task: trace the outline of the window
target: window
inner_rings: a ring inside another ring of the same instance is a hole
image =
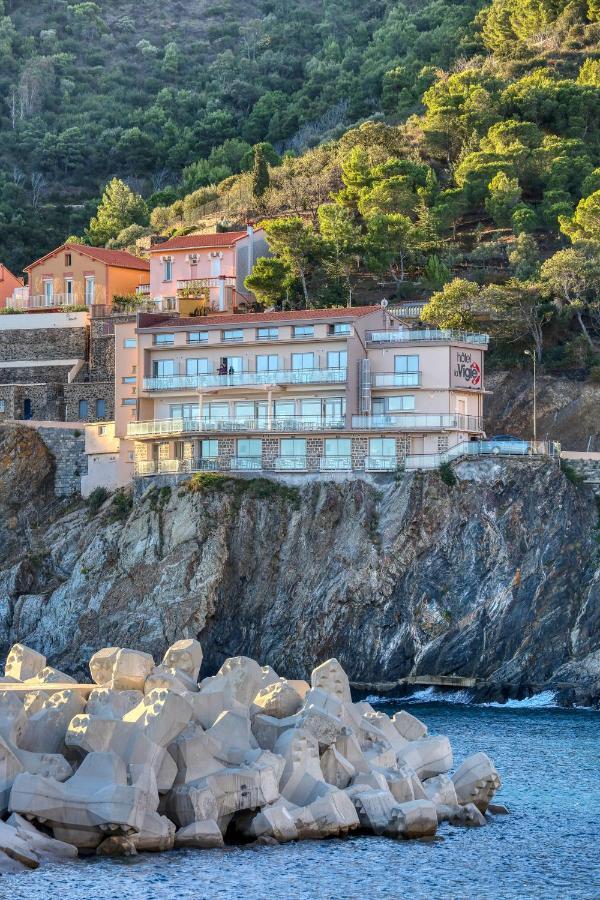
[[[419,355],[395,355],[394,360],[394,372],[398,374],[407,373],[415,373],[419,371]]]
[[[85,303],[88,307],[94,304],[95,292],[95,276],[85,276]]]
[[[310,352],[305,353],[292,353],[292,370],[313,369],[314,367],[314,353]]]
[[[173,273],[173,263],[171,259],[164,259],[163,262],[163,282],[171,282]]]
[[[277,400],[275,403],[275,414],[277,418],[293,418],[295,415],[295,402],[292,400]]]
[[[153,360],[153,377],[172,377],[175,373],[175,365],[174,360],[170,359]]]
[[[242,357],[235,357],[232,356],[228,357],[222,357],[219,365],[218,374],[223,375],[240,374],[243,370],[243,362]]]
[[[390,396],[387,400],[387,412],[394,412],[411,410],[415,410],[415,399],[414,395],[405,395],[403,396]]]
[[[306,399],[308,400],[302,400],[300,404],[301,412],[304,421],[311,421],[320,422],[322,410],[320,400]]]
[[[297,326],[293,326],[292,331],[292,335],[294,338],[305,337],[314,337],[314,325],[299,325]]]
[[[170,405],[170,419],[186,419],[186,420],[198,418],[199,414],[199,404],[187,403],[184,404]]]
[[[4,399],[0,399],[0,413],[5,413],[6,407],[6,402]]]
[[[334,323],[329,326],[329,334],[336,335],[346,335],[350,334],[351,330],[350,324],[346,323]]]
[[[290,438],[288,439],[281,439],[280,446],[281,456],[288,457],[306,457],[306,440],[299,438]]]
[[[107,432],[107,426],[103,425],[99,426],[98,427],[97,432],[99,436],[104,436]]]
[[[208,332],[203,331],[201,332],[194,332],[188,333],[188,338],[187,336],[188,343],[204,343],[208,341]]]
[[[126,377],[122,377],[122,383],[125,384],[136,384],[137,378],[136,380],[136,376],[124,376]]]
[[[123,347],[127,349],[137,348],[137,339],[133,338],[126,338],[123,342]]]
[[[190,376],[194,376],[208,374],[210,371],[208,358],[186,358],[186,375]]]
[[[134,398],[125,398],[120,402],[122,402],[122,406],[135,406],[137,402],[138,401]]]
[[[327,457],[351,457],[351,439],[347,438],[329,438],[324,440],[324,455]]]
[[[325,401],[325,414],[328,419],[334,419],[338,420],[341,419],[345,416],[346,402],[344,398],[330,398]]]
[[[238,439],[237,444],[237,454],[238,458],[262,458],[262,439]]]
[[[96,418],[102,419],[105,418],[106,410],[106,404],[104,398],[100,398],[96,400],[95,408],[95,412]]]
[[[347,368],[347,351],[329,351],[327,354],[327,369],[343,369]]]
[[[209,419],[214,422],[226,420],[229,418],[229,407],[228,403],[218,402],[211,402],[204,406]]]
[[[66,278],[64,282],[65,292],[65,303],[72,303],[74,295],[73,284],[73,278]]]
[[[222,336],[223,341],[243,341],[243,329],[230,329],[223,331]]]
[[[65,253],[65,266],[69,268],[72,264],[72,257],[71,253]]]
[[[200,446],[200,458],[205,460],[210,459],[216,459],[218,456],[218,441],[215,439],[203,439],[199,442]]]
[[[394,438],[372,438],[369,442],[369,456],[374,457],[385,458],[396,457],[396,442]]]
[[[241,401],[235,403],[234,407],[236,420],[253,420],[255,417],[255,406],[254,402],[248,401]]]
[[[79,400],[79,419],[82,420],[88,418],[88,401],[84,399]]]
[[[154,345],[166,345],[173,344],[176,336],[172,333],[160,333],[155,335],[154,336]]]
[[[258,327],[256,333],[257,340],[278,340],[278,328],[274,327]]]
[[[257,355],[256,360],[256,372],[262,372],[277,371],[279,367],[279,356],[270,354],[268,355]]]

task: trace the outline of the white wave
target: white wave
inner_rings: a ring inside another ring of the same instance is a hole
[[[555,691],[547,690],[520,700],[512,699],[502,702],[497,701],[489,702],[477,702],[471,692],[467,690],[447,691],[431,686],[402,697],[395,697],[376,695],[369,695],[366,699],[371,705],[412,704],[434,703],[466,705],[494,708],[514,708],[519,709],[558,708]]]
[[[521,708],[525,709],[548,708],[554,708],[558,707],[556,700],[556,693],[550,689],[520,700],[510,699],[504,702],[490,702],[478,704],[485,707],[504,708]]]

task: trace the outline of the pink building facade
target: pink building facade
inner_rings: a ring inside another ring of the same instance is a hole
[[[116,379],[116,435],[135,446],[135,475],[140,476],[210,469],[224,471],[332,472],[397,470],[427,454],[438,454],[483,436],[484,358],[488,336],[427,329],[408,329],[378,307],[207,316],[192,318],[140,315],[136,325],[115,325],[116,346],[129,355]]]
[[[248,226],[246,231],[188,235],[173,238],[165,242],[155,244],[150,251],[150,298],[158,303],[161,309],[179,309],[183,300],[195,300],[205,292],[211,309],[216,312],[231,311],[242,304],[251,300],[244,286],[244,279],[249,274],[258,258],[269,254],[264,231]]]

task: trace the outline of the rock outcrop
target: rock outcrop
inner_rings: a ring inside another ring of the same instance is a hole
[[[112,646],[92,656],[90,672],[106,702],[99,704],[97,691],[76,685],[71,692],[81,691],[82,713],[53,723],[48,742],[78,751],[74,772],[59,778],[54,773],[33,771],[25,758],[21,770],[4,770],[10,820],[0,823],[0,874],[17,866],[34,868],[46,860],[92,853],[101,856],[131,856],[140,850],[160,852],[175,847],[212,848],[231,842],[283,843],[292,840],[341,836],[360,828],[365,833],[405,839],[434,836],[440,822],[485,826],[484,815],[501,781],[493,763],[482,751],[467,758],[450,779],[454,756],[447,736],[405,738],[395,726],[402,723],[402,712],[391,719],[365,702],[353,703],[346,674],[337,660],[331,658],[312,672],[310,689],[300,691],[273,670],[243,656],[225,660],[216,675],[197,682],[202,653],[199,642],[187,638],[170,647],[158,668],[146,653]],[[15,672],[15,657],[23,661],[25,675],[37,659],[41,670],[26,680],[8,674],[12,688],[0,692],[0,714],[19,707],[24,721],[30,716],[23,703],[30,685],[45,671],[45,658],[21,645],[11,650],[6,669]],[[280,730],[273,749],[259,721],[267,716],[255,700],[264,695],[266,680],[272,695],[280,685],[286,698],[288,687],[299,701],[290,716],[285,704],[268,707]],[[19,741],[11,716],[3,714],[0,727],[1,738]],[[154,687],[153,673],[168,666],[173,680],[163,687]],[[209,692],[215,721],[207,727],[204,693]],[[412,730],[425,734],[427,728],[412,716]],[[131,694],[139,690],[141,701],[130,710]],[[44,706],[55,703],[56,693],[47,697]],[[223,687],[215,701],[215,682]]]
[[[3,471],[0,520],[11,539],[0,543],[0,645],[5,651],[19,641],[45,654],[52,665],[81,677],[95,648],[108,646],[97,667],[110,666],[117,647],[134,647],[157,658],[179,637],[200,638],[204,649],[201,674],[216,672],[226,658],[241,654],[258,659],[293,679],[304,679],[319,660],[336,656],[352,682],[388,683],[410,673],[474,675],[493,682],[488,695],[516,694],[554,685],[564,702],[596,703],[600,696],[600,577],[596,504],[586,488],[574,486],[551,461],[486,460],[456,465],[457,485],[448,487],[437,472],[380,478],[377,487],[359,479],[342,483],[312,482],[296,488],[265,480],[204,476],[191,486],[152,488],[129,504],[109,499],[95,515],[80,500],[61,512],[46,492],[47,466],[32,464],[26,489],[21,483],[27,468],[24,461]],[[269,690],[268,672],[257,665],[251,676],[253,688],[261,683],[262,726],[276,740],[273,709],[292,711],[298,701],[286,687]],[[171,658],[153,671],[152,686],[189,689],[190,665],[175,676]],[[224,684],[216,681],[205,695],[204,724],[223,698]],[[123,656],[115,687],[140,689]],[[237,687],[228,701],[231,707],[248,700]],[[41,441],[26,452],[45,461]],[[148,677],[148,662],[136,676]]]

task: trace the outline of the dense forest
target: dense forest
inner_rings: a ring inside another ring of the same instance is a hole
[[[260,302],[316,305],[343,304],[381,297],[428,300],[427,321],[464,328],[487,325],[504,360],[522,358],[523,348],[531,345],[549,368],[571,369],[600,378],[597,339],[600,329],[600,0],[494,0],[486,2],[359,0],[254,0],[245,6],[188,0],[82,2],[5,0],[0,26],[0,187],[0,254],[15,269],[73,233],[81,240],[143,252],[151,233],[176,234],[207,227],[229,227],[251,218],[264,221],[274,258],[260,262],[246,283]]]

